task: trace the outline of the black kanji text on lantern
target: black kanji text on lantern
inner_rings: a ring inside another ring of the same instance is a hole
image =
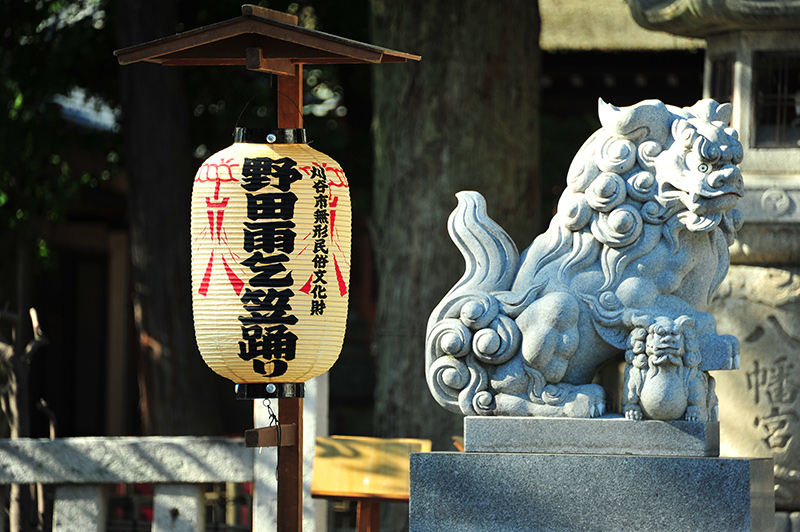
[[[248,221],[243,224],[244,240],[243,247],[250,255],[241,262],[254,274],[240,299],[246,315],[239,316],[243,338],[239,342],[239,358],[252,362],[254,371],[266,377],[279,377],[287,372],[289,362],[295,359],[297,338],[286,326],[296,324],[298,320],[292,313],[291,299],[294,295],[292,274],[284,264],[290,260],[287,254],[294,251],[296,233],[292,230],[296,227],[292,221],[297,197],[291,190],[291,185],[302,178],[295,161],[289,158],[273,159],[266,157],[244,159],[242,186],[246,192]]]
[[[312,234],[314,241],[313,253],[314,252],[313,264],[315,268],[309,294],[313,297],[310,311],[310,315],[323,315],[326,307],[325,301],[327,297],[325,276],[327,272],[324,268],[328,261],[328,250],[325,240],[328,234],[330,217],[328,210],[328,202],[329,186],[324,166],[314,163],[311,169],[311,176],[314,190],[316,194],[315,199],[314,222]]]

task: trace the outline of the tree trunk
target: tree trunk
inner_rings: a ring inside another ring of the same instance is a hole
[[[30,375],[30,358],[25,355],[26,350],[34,335],[33,326],[30,321],[29,314],[32,303],[32,251],[30,245],[25,242],[20,242],[17,247],[17,322],[15,326],[14,349],[14,355],[11,359],[11,373],[9,377],[10,417],[9,415],[10,437],[13,439],[30,437],[30,399],[29,385]]]
[[[189,133],[189,112],[181,68],[139,63],[120,67],[120,93],[124,116],[123,120],[126,164],[130,180],[129,207],[134,288],[134,313],[140,341],[138,373],[143,434],[219,434],[224,420],[218,401],[222,386],[233,401],[233,385],[212,373],[202,361],[195,343],[191,310],[190,265],[190,203],[192,179],[198,165],[193,159]],[[125,47],[173,34],[177,23],[176,2],[160,0],[121,0],[114,5],[118,46]]]
[[[26,348],[34,335],[28,317],[32,302],[32,252],[28,243],[20,242],[17,247],[17,319],[14,329],[14,352],[8,361],[9,367],[7,389],[4,393],[4,407],[10,430],[10,437],[14,439],[30,437],[30,397],[29,391],[30,359],[25,356]],[[13,532],[26,532],[32,530],[32,524],[35,520],[32,508],[34,503],[30,485],[11,484],[9,492],[9,529]]]
[[[375,426],[380,435],[432,438],[435,448],[452,450],[451,436],[462,434],[462,416],[449,413],[433,401],[424,379],[424,342],[427,317],[464,270],[464,262],[446,234],[447,217],[457,204],[453,194],[464,189],[478,190],[486,197],[490,216],[507,230],[520,248],[527,247],[539,230],[539,147],[538,116],[540,59],[538,45],[539,24],[537,3],[523,0],[496,3],[456,0],[429,2],[425,0],[372,0],[372,40],[375,44],[422,55],[422,62],[374,67],[374,132],[375,152],[374,229],[378,282],[378,312],[375,345],[377,372]]]
[[[31,361],[40,349],[49,343],[39,325],[38,314],[31,306],[33,281],[32,272],[32,247],[23,239],[16,247],[16,263],[17,313],[0,311],[0,319],[10,322],[12,341],[8,342],[4,336],[0,333],[0,373],[2,377],[2,390],[0,390],[0,407],[8,423],[10,439],[30,438],[30,371]],[[35,529],[43,532],[47,526],[46,521],[48,506],[39,485],[29,485],[11,484],[9,492],[9,529],[13,532],[27,532]]]

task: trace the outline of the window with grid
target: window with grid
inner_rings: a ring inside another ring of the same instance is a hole
[[[755,147],[776,148],[797,148],[800,144],[800,52],[763,52],[754,54],[753,82],[754,88]]]

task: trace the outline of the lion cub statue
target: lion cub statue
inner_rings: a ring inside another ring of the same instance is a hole
[[[701,360],[694,332],[694,321],[685,315],[674,320],[666,317],[659,317],[652,320],[643,316],[631,333],[629,348],[625,354],[626,365],[622,399],[622,411],[627,419],[640,420],[644,415],[649,419],[661,420],[718,421],[717,399],[715,394],[713,377],[698,369]]]
[[[744,153],[736,132],[728,126],[733,107],[707,99],[682,109],[651,99],[623,109],[599,101],[601,128],[586,141],[573,160],[552,224],[520,255],[507,233],[487,216],[484,198],[476,192],[458,192],[458,205],[447,223],[451,237],[465,258],[466,272],[431,313],[426,336],[426,378],[433,396],[443,407],[467,415],[601,417],[607,407],[603,388],[591,383],[599,366],[630,351],[633,341],[657,324],[673,336],[690,337],[691,353],[650,358],[643,351],[629,361],[625,411],[628,419],[684,419],[706,421],[715,419],[716,399],[708,370],[738,369],[739,347],[735,337],[717,334],[715,319],[704,310],[729,269],[729,249],[743,220],[735,206],[745,189],[738,167]],[[658,397],[671,402],[669,407],[657,407]]]

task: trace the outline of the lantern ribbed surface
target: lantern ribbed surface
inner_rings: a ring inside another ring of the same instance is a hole
[[[206,363],[217,373],[237,383],[270,382],[304,382],[327,371],[338,358],[344,338],[349,291],[351,231],[351,210],[348,185],[342,169],[334,160],[302,143],[286,143],[305,135],[280,135],[268,137],[277,143],[237,142],[207,159],[199,169],[194,182],[191,214],[193,311],[198,348]]]

